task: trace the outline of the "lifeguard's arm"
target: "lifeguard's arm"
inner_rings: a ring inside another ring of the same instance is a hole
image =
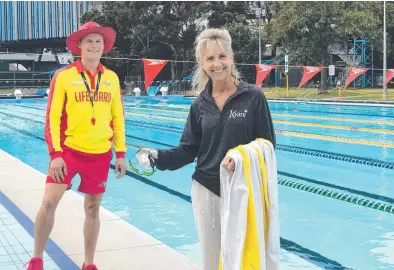
[[[116,158],[124,158],[126,150],[125,129],[125,120],[123,104],[120,85],[118,80],[117,84],[119,89],[115,93],[112,102],[112,123],[114,135],[113,141],[114,149],[116,154]]]
[[[50,89],[48,97],[48,101],[46,113],[45,130],[45,140],[47,144],[48,149],[51,160],[62,156],[63,151],[61,147],[60,129],[61,125],[61,118],[64,107],[65,97],[65,91],[61,76],[61,71],[56,73],[55,74],[50,85]]]

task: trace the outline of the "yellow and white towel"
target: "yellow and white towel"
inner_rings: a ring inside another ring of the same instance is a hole
[[[262,139],[258,139],[246,145],[241,145],[229,151],[227,155],[234,159],[235,165],[235,170],[232,176],[221,165],[221,255],[219,265],[219,270],[247,270],[251,269],[268,270],[279,270],[280,252],[279,221],[278,212],[278,191],[276,158],[273,146],[269,141]]]

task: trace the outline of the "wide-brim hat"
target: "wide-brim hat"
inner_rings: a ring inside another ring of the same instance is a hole
[[[102,35],[104,40],[104,48],[103,53],[107,53],[111,50],[114,45],[116,38],[116,33],[113,28],[109,27],[103,27],[95,22],[88,22],[80,26],[79,30],[74,32],[67,38],[66,43],[67,48],[74,54],[81,55],[81,50],[79,47],[79,43],[82,38],[87,35],[92,33],[96,33]]]

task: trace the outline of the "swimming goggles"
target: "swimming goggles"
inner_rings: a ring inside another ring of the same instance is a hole
[[[153,156],[149,153],[148,157],[149,159],[152,170],[153,171],[147,171],[141,170],[141,171],[135,166],[138,162],[137,163],[133,163],[131,160],[131,156],[129,159],[129,166],[132,171],[140,175],[146,176],[150,176],[154,175],[154,174],[156,170],[155,166],[155,162]],[[141,150],[139,150],[132,156],[134,156]]]

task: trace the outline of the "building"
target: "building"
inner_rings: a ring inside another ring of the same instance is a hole
[[[81,22],[81,18],[85,13],[94,9],[101,10],[102,6],[102,1],[0,1],[0,89],[13,87],[29,87],[38,77],[37,72],[47,72],[58,68],[68,63],[73,61],[73,56],[66,50],[66,39],[69,34],[79,29]]]
[[[3,46],[8,43],[33,41],[38,40],[64,39],[72,32],[78,29],[80,25],[80,20],[83,14],[93,9],[101,9],[101,2],[87,1],[14,1],[0,1],[0,45]]]

